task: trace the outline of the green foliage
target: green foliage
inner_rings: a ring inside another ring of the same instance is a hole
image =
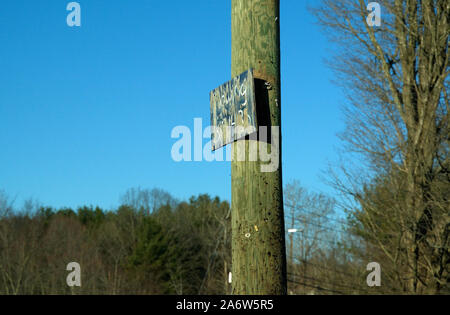
[[[78,218],[83,225],[87,226],[91,226],[98,227],[103,221],[105,217],[103,210],[98,207],[97,206],[94,210],[92,207],[88,207],[84,206],[85,207],[82,207],[77,210],[77,214]]]
[[[6,217],[0,218],[0,294],[172,294],[176,293],[198,294],[200,290],[216,293],[223,293],[222,284],[226,276],[221,272],[222,268],[221,258],[229,261],[229,243],[218,248],[217,241],[222,241],[222,223],[217,219],[229,210],[228,203],[203,195],[191,198],[188,202],[176,203],[174,198],[160,192],[161,200],[154,199],[153,203],[161,206],[153,211],[143,211],[125,203],[114,211],[106,211],[98,207],[86,206],[74,210],[69,208],[56,209],[49,207],[41,207],[33,214],[23,215],[16,211]],[[74,260],[82,266],[83,287],[70,289],[65,282],[67,276],[66,265]],[[135,200],[136,204],[142,204],[140,200]]]
[[[169,242],[162,229],[161,225],[154,219],[150,217],[146,217],[140,222],[136,236],[137,240],[132,252],[128,259],[129,268],[145,277],[153,277],[160,282],[164,282],[163,286],[167,292],[168,288],[165,282],[169,279],[167,265],[172,257],[170,257],[169,246]]]

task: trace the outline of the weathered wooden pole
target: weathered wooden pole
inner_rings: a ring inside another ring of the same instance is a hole
[[[262,161],[259,154],[257,161],[249,161],[249,153],[255,140],[241,140],[232,144],[233,148],[232,177],[232,248],[233,294],[282,295],[287,293],[286,276],[286,261],[282,182],[281,153],[281,126],[280,59],[279,0],[232,0],[232,77],[236,76],[252,67],[256,80],[256,97],[258,117],[258,124],[269,127],[269,138],[268,151],[275,154],[276,166],[272,171],[262,171],[262,166],[268,163]],[[238,161],[236,155],[244,141],[246,161]],[[257,145],[260,150],[261,143],[259,138]]]

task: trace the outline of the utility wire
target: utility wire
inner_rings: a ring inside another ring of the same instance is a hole
[[[307,214],[319,217],[325,218],[328,220],[333,221],[338,223],[349,227],[354,227],[345,221],[333,218],[330,218],[329,216],[321,214],[316,213],[311,211],[307,211],[306,209],[285,203],[284,205],[288,207],[293,208],[296,210],[304,212],[306,214]]]
[[[340,271],[335,269],[332,269],[328,267],[310,262],[307,261],[302,259],[297,259],[297,260],[306,265],[308,265],[319,268],[320,269],[334,272],[334,273],[338,272],[340,274],[345,275],[349,277],[355,277],[356,275],[345,272]]]
[[[335,282],[333,282],[328,281],[324,284],[329,285],[336,287],[339,287],[352,290],[353,291],[360,291],[366,293],[371,293],[365,289],[364,289],[360,287],[351,286],[343,284],[333,283]],[[301,275],[295,275],[291,273],[288,273],[288,276],[289,275],[302,278],[308,280],[316,282],[323,282],[323,280],[321,280],[311,277],[304,276],[300,274]]]
[[[304,238],[311,240],[318,241],[331,244],[331,245],[336,246],[339,241],[334,241],[328,240],[314,236],[303,235]]]
[[[295,281],[291,279],[287,280],[292,283],[293,283],[316,289],[322,291],[326,291],[337,294],[346,295],[347,295],[346,293],[336,290],[325,288],[318,286],[316,286],[312,285],[297,281]]]
[[[309,221],[305,219],[299,218],[295,218],[295,220],[297,220],[305,224],[307,224],[315,226],[321,228],[325,230],[327,230],[339,233],[346,233],[346,231],[342,229],[338,229],[329,227],[313,222]]]

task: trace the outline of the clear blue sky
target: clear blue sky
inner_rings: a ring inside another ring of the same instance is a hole
[[[163,1],[141,0],[79,0],[82,11],[82,27],[69,28],[66,23],[68,0],[2,0],[0,8],[0,189],[19,201],[32,197],[46,205],[75,207],[86,204],[111,208],[118,205],[120,195],[130,187],[163,188],[182,200],[203,192],[231,200],[230,162],[173,162],[170,149],[176,140],[171,138],[171,130],[178,125],[193,127],[193,118],[201,117],[209,124],[209,91],[231,78],[231,0]],[[339,108],[344,98],[338,88],[331,84],[332,73],[322,61],[329,56],[331,47],[306,8],[308,0],[283,0],[281,10],[283,149],[283,174],[285,183],[292,179],[299,179],[303,185],[315,191],[332,192],[317,176],[326,168],[327,160],[335,160],[336,135],[343,127]]]

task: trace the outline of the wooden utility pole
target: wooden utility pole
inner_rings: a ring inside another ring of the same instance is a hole
[[[285,237],[283,205],[281,155],[281,126],[280,59],[279,0],[232,0],[232,77],[236,76],[249,69],[254,69],[258,118],[258,125],[269,127],[269,140],[271,136],[270,127],[280,127],[279,148],[274,148],[273,144],[268,145],[269,150],[279,149],[277,156],[278,168],[272,172],[261,172],[261,166],[268,163],[260,161],[259,154],[257,161],[249,161],[249,151],[250,143],[255,140],[241,140],[232,144],[233,148],[232,177],[232,248],[233,294],[278,295],[287,294]],[[245,141],[245,161],[237,161],[236,157],[241,142]]]

